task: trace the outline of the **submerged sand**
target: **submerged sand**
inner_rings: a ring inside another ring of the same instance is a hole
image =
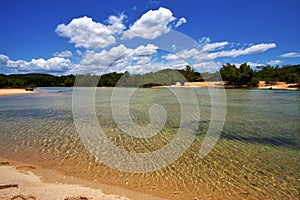
[[[0,96],[5,96],[16,95],[25,94],[29,94],[36,93],[36,91],[27,91],[24,89],[0,89]]]

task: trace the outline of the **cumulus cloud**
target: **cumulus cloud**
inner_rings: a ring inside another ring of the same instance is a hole
[[[9,57],[5,55],[1,54],[0,55],[0,67],[3,66],[5,67],[5,65],[6,67],[9,60]]]
[[[55,52],[54,55],[55,57],[68,58],[72,57],[73,56],[71,51],[67,50],[65,51],[59,52]]]
[[[123,14],[116,16],[112,15],[108,17],[104,24],[99,22],[95,22],[92,18],[86,16],[72,19],[68,24],[60,24],[56,27],[56,31],[60,36],[68,38],[70,43],[74,43],[76,48],[82,47],[88,49],[105,48],[116,43],[120,36],[122,36],[121,39],[131,39],[135,37],[140,37],[146,39],[154,39],[160,36],[169,32],[172,28],[176,28],[187,22],[185,18],[183,17],[178,20],[174,17],[172,11],[166,8],[161,7],[157,10],[150,10],[142,15],[139,19],[135,21],[131,27],[127,31],[125,25],[123,22],[127,16]]]
[[[142,74],[146,73],[159,71],[163,69],[181,69],[189,63],[184,60],[171,60],[173,61],[165,62],[153,62],[143,63],[141,64],[137,63],[130,65],[126,66],[124,69],[129,72],[135,74]]]
[[[116,38],[113,36],[122,32],[125,27],[122,23],[122,21],[125,17],[125,15],[118,16],[120,17],[114,16],[110,16],[108,20],[109,25],[105,25],[101,23],[92,21],[94,20],[86,16],[80,18],[76,18],[72,20],[69,24],[65,25],[66,24],[61,24],[57,26],[56,31],[60,36],[69,38],[71,43],[75,43],[75,47],[81,47],[89,49],[96,48],[104,48],[111,45],[116,43]]]
[[[300,53],[294,52],[288,52],[290,53],[286,53],[279,56],[280,57],[289,58],[293,58],[300,57]]]
[[[10,60],[7,56],[0,54],[0,66],[4,67],[15,72],[20,73],[28,73],[32,72],[39,73],[44,73],[59,74],[68,73],[70,69],[71,70],[77,66],[74,64],[68,59],[58,57],[54,57],[47,60],[46,60],[42,58],[37,59],[33,59],[30,61],[19,60],[13,61],[15,60]]]
[[[125,28],[126,28],[124,24],[123,25],[123,20],[127,17],[123,14],[118,17],[117,16],[113,16],[113,15],[108,18],[108,23],[111,25],[108,27],[112,32],[113,33],[118,33],[118,34],[122,33]]]
[[[125,45],[121,44],[119,46],[111,48],[110,50],[103,50],[98,53],[93,51],[89,51],[84,55],[82,60],[80,64],[83,72],[89,73],[91,72],[99,74],[104,73],[115,71],[124,71],[130,65],[131,65],[134,61],[136,65],[140,65],[145,64],[150,62],[151,60],[150,56],[157,52],[158,47],[152,44],[148,44],[145,46],[141,45],[134,49],[128,48]]]
[[[155,54],[157,52],[158,46],[156,46],[152,44],[147,44],[146,46],[142,45],[139,46],[134,50],[133,55],[136,56],[145,56]]]
[[[167,33],[171,30],[172,26],[169,24],[172,22],[176,20],[176,19],[173,15],[173,14],[170,10],[166,8],[161,7],[157,10],[150,10],[141,16],[141,18],[136,21],[130,28],[123,33],[123,39],[131,39],[135,37],[140,37],[146,39],[154,39],[162,35]],[[181,18],[175,26],[176,28],[178,23],[178,26],[186,22],[185,18]]]
[[[130,54],[132,51],[132,49],[130,49],[121,44],[121,45],[111,48],[109,51],[105,50],[100,51],[102,52],[97,53],[93,51],[88,51],[83,57],[82,62],[81,60],[81,65],[88,66],[92,66],[92,65],[101,67],[105,67],[109,66],[113,63],[120,59],[124,56]]]

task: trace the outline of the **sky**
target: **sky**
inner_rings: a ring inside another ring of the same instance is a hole
[[[101,74],[116,71],[128,71],[132,73],[143,73],[168,68],[181,69],[187,64],[192,65],[196,70],[202,72],[206,71],[213,72],[219,69],[224,63],[231,63],[238,66],[246,61],[252,68],[263,65],[281,66],[300,63],[300,0],[294,0],[198,0],[125,0],[25,0],[2,0],[1,4],[0,21],[0,73],[6,74],[19,73],[45,73],[59,75],[87,73],[92,74]]]

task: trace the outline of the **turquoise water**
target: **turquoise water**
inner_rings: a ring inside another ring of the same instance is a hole
[[[40,92],[35,94],[4,97],[0,97],[0,155],[60,170],[72,175],[122,186],[144,192],[175,199],[211,198],[244,199],[298,199],[300,194],[300,91],[246,90],[226,90],[227,108],[225,123],[221,136],[212,152],[205,159],[200,159],[198,155],[203,139],[208,128],[211,111],[210,97],[206,89],[195,88],[198,99],[200,112],[199,127],[194,141],[188,151],[172,164],[162,169],[152,172],[137,174],[132,174],[118,171],[97,162],[95,158],[87,151],[75,129],[72,112],[72,88],[37,88]],[[110,97],[113,88],[98,88],[96,94],[96,114],[100,124],[108,138],[117,146],[128,151],[137,152],[150,152],[161,148],[173,139],[180,122],[180,109],[176,97],[167,89],[140,89],[133,94],[130,103],[130,113],[134,122],[141,125],[151,123],[147,112],[153,103],[163,105],[167,113],[167,121],[159,134],[149,138],[139,139],[129,136],[119,129],[112,116]]]

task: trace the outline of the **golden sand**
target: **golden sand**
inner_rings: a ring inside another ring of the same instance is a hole
[[[14,95],[27,94],[31,94],[37,92],[35,91],[27,91],[24,89],[0,89],[0,96],[7,96]]]

